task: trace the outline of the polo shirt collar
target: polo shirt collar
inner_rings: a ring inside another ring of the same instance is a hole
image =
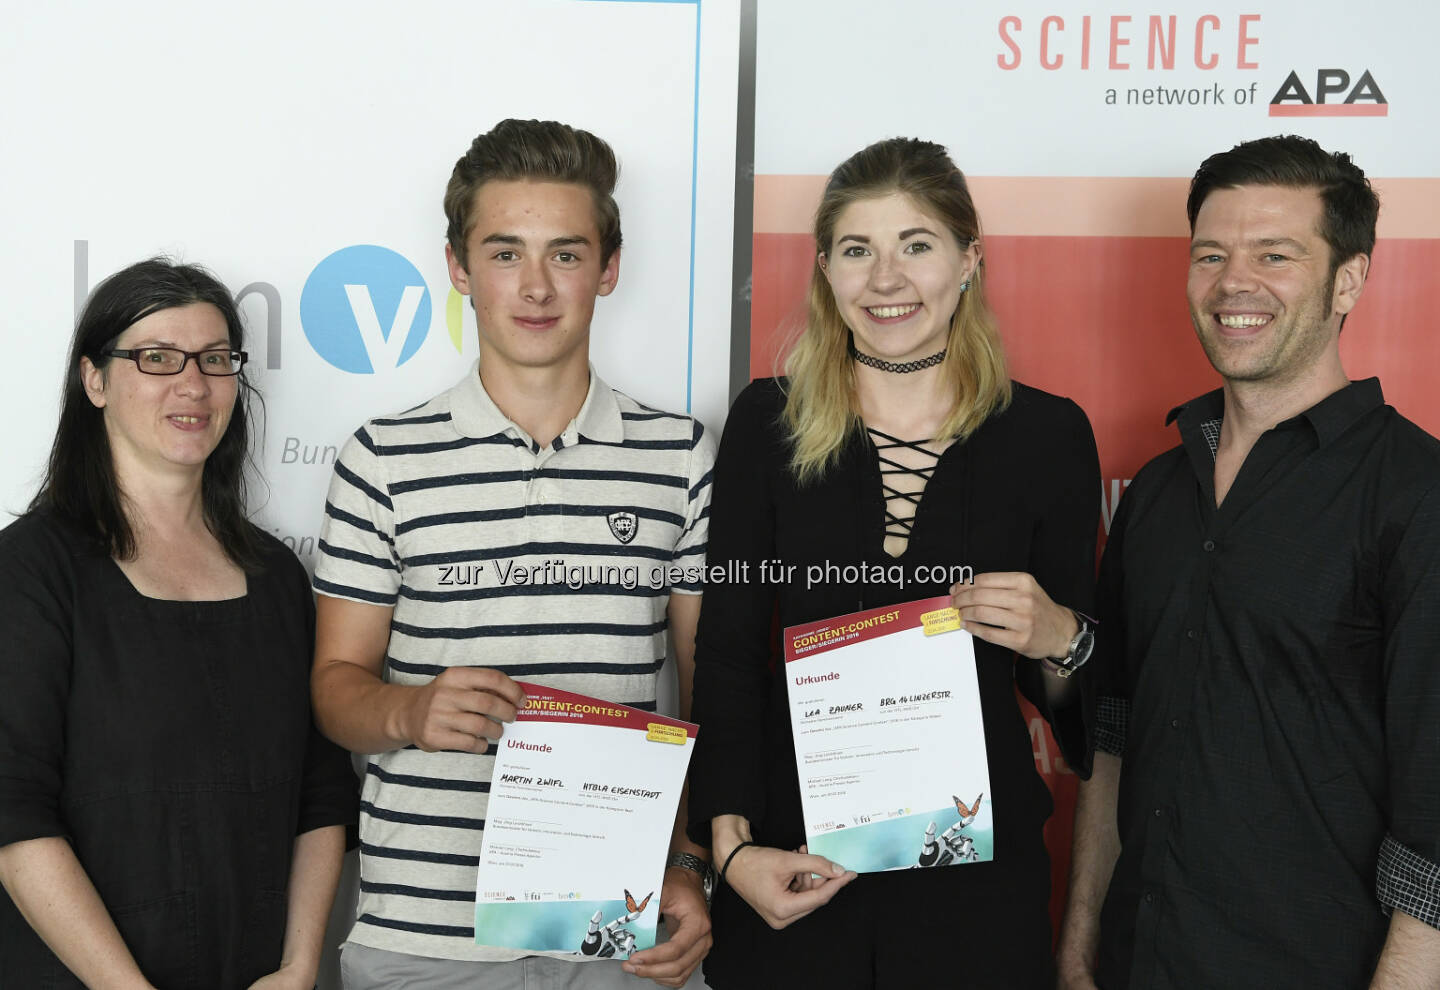
[[[504,434],[511,430],[528,440],[528,435],[499,409],[481,383],[478,359],[452,392],[451,413],[453,426],[464,437],[481,438]],[[592,440],[611,443],[624,442],[623,421],[615,393],[598,375],[591,364],[587,395],[577,415],[561,434],[561,441],[567,446],[575,443],[579,436]]]
[[[1278,424],[1276,428],[1307,421],[1314,430],[1320,447],[1324,447],[1344,433],[1363,416],[1384,404],[1383,392],[1378,378],[1371,378],[1353,382],[1322,400],[1296,417]],[[1171,409],[1165,419],[1166,425],[1177,422],[1183,437],[1199,429],[1201,423],[1224,418],[1224,389],[1218,389]]]
[[[589,440],[607,443],[622,443],[624,439],[623,421],[620,408],[613,389],[598,376],[593,365],[590,365],[590,387],[585,400],[575,419],[566,431],[567,436],[575,432]]]

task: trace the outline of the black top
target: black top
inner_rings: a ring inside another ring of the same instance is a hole
[[[1222,393],[1214,392],[1174,411],[1183,443],[1140,470],[1118,508],[1102,565],[1097,663],[1107,674],[1104,691],[1130,703],[1101,702],[1101,748],[1123,753],[1119,821],[1123,847],[1103,913],[1099,981],[1104,988],[1365,987],[1388,928],[1382,902],[1440,925],[1440,604],[1440,444],[1383,403],[1378,380],[1354,383],[1259,437],[1219,509],[1215,508],[1213,443],[1223,411]]]
[[[690,777],[690,835],[708,846],[710,819],[726,813],[744,814],[761,844],[795,849],[805,838],[785,679],[778,675],[778,628],[949,592],[947,580],[916,572],[970,565],[975,572],[1029,571],[1058,603],[1088,611],[1092,601],[1100,484],[1095,441],[1084,413],[1073,403],[1016,383],[1011,407],[944,452],[923,493],[905,554],[891,559],[883,551],[886,512],[876,451],[868,437],[858,430],[821,482],[799,489],[789,468],[789,446],[779,421],[785,397],[774,380],[750,384],[730,410],[715,469],[708,558],[709,569],[747,567],[749,582],[707,584],[697,640],[694,716],[701,726]],[[995,818],[995,861],[897,876],[905,910],[887,913],[912,928],[895,945],[910,945],[923,915],[950,926],[959,896],[1009,926],[1022,924],[1003,907],[1010,896],[1036,901],[1042,960],[1049,957],[1043,917],[1049,877],[1041,831],[1053,803],[1035,767],[1031,738],[1015,697],[1016,683],[1052,722],[1066,758],[1081,775],[1089,774],[1087,677],[1074,703],[1055,713],[1045,706],[1041,665],[977,639],[975,649]],[[706,976],[725,966],[724,907],[716,915],[717,939]],[[857,563],[871,567],[870,581],[846,584],[836,572]],[[1013,869],[1028,869],[1039,884],[1008,884]],[[776,561],[796,569],[785,584],[774,581]],[[847,892],[811,917],[834,917]],[[827,576],[807,583],[807,568],[830,566]],[[984,943],[967,935],[966,960]],[[863,944],[836,958],[859,960]]]
[[[292,844],[297,834],[323,826],[354,823],[358,788],[346,754],[320,737],[310,719],[308,682],[315,613],[304,570],[287,547],[265,535],[264,570],[250,576],[244,598],[214,602],[162,601],[141,596],[110,557],[49,516],[32,514],[0,532],[0,613],[6,620],[0,662],[0,845],[49,836],[67,837],[149,982],[165,989],[243,987],[280,965]],[[7,895],[0,891],[0,987],[80,987],[24,921]]]

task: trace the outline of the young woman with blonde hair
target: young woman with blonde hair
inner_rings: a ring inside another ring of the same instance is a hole
[[[729,864],[713,904],[714,945],[705,969],[716,990],[745,986],[879,987],[904,985],[1037,987],[1050,985],[1049,864],[1041,830],[1053,807],[1016,700],[1015,686],[1048,718],[1072,767],[1088,773],[1091,693],[1081,668],[1094,638],[1083,614],[1091,604],[1100,485],[1097,453],[1088,420],[1076,404],[1009,380],[994,317],[985,303],[982,230],[964,177],[939,144],[893,138],[862,149],[831,174],[815,219],[816,255],[806,324],[785,361],[786,379],[753,382],[730,411],[715,472],[708,562],[747,564],[751,582],[707,587],[699,627],[694,712],[703,729],[692,772],[689,810],[693,837],[711,844],[715,864]],[[841,865],[807,853],[785,685],[772,651],[773,628],[949,593],[974,635],[994,815],[995,859],[958,868],[907,870],[856,877]],[[760,561],[777,562],[795,568],[788,583],[761,580]],[[853,565],[873,579],[857,583],[829,580]],[[974,582],[949,585],[944,576],[972,567]],[[799,580],[818,565],[828,580]]]

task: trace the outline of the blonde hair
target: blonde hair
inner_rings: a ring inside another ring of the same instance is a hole
[[[784,419],[792,444],[791,469],[802,484],[819,478],[833,464],[849,435],[861,427],[853,360],[848,354],[850,335],[817,257],[811,276],[806,320],[783,363],[789,380]],[[814,232],[817,251],[830,255],[838,216],[852,203],[898,192],[910,197],[922,211],[942,221],[965,248],[980,237],[980,223],[965,180],[942,146],[914,139],[894,138],[872,144],[842,163],[830,175],[815,217]],[[1011,399],[1011,386],[994,317],[984,301],[983,264],[976,268],[951,320],[946,354],[939,371],[953,386],[955,399],[936,439],[967,439],[988,417],[1004,409]]]

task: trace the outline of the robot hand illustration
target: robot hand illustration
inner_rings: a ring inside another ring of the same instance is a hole
[[[936,867],[949,865],[954,859],[953,854],[936,839],[936,824],[932,821],[927,827],[921,851],[916,866],[920,868]]]
[[[947,866],[955,862],[973,862],[978,860],[978,853],[970,836],[961,834],[961,830],[968,822],[962,820],[951,826],[936,838],[936,824],[932,821],[927,827],[921,851],[915,866],[919,868],[940,867]]]
[[[973,840],[970,836],[958,834],[963,825],[958,823],[941,834],[940,841],[956,859],[962,862],[975,862],[978,858],[978,853],[975,848]]]
[[[633,899],[627,896],[627,905],[636,908],[623,914],[602,927],[603,911],[598,909],[591,917],[588,930],[580,948],[581,955],[603,958],[626,958],[635,950],[636,936],[624,926],[639,917],[650,900],[649,895],[640,905],[635,905]]]

